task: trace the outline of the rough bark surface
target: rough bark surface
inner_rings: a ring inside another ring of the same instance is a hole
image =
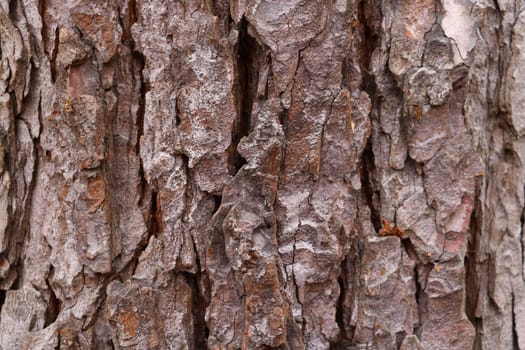
[[[510,349],[525,350],[525,212],[525,3],[507,0],[112,0],[0,0],[0,349],[16,349]]]

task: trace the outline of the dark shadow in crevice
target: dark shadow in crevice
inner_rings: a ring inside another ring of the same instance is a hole
[[[0,312],[1,310],[2,309],[5,302],[6,295],[6,291],[4,290],[0,290]]]
[[[515,297],[513,292],[511,296],[512,314],[512,329],[513,349],[520,349],[518,338],[517,328],[516,321],[516,313],[515,315],[516,310],[515,305],[516,302]]]
[[[375,165],[374,155],[371,143],[371,139],[369,139],[366,147],[361,156],[360,172],[362,192],[370,211],[370,219],[377,233],[379,232],[382,226],[381,222],[381,218],[379,210],[380,202],[380,193],[377,184],[373,181],[377,176]]]
[[[146,191],[149,186],[148,185],[145,176],[141,154],[141,143],[144,133],[145,103],[145,98],[146,94],[149,90],[149,87],[144,80],[143,72],[145,65],[145,57],[140,53],[133,50],[132,57],[133,85],[140,84],[140,86],[137,103],[138,107],[136,119],[137,137],[135,144],[135,153],[138,157],[139,163],[138,173],[140,181],[138,186],[139,200],[139,205],[142,206],[144,197],[147,196]],[[139,81],[137,81],[137,73]]]
[[[132,72],[139,72],[139,77],[140,89],[137,104],[138,102],[137,120],[136,124],[138,129],[137,131],[136,150],[136,154],[140,155],[140,140],[144,133],[144,127],[145,105],[145,97],[150,87],[145,83],[144,78],[143,72],[145,65],[145,58],[140,52],[134,51],[132,55]],[[138,84],[135,80],[133,84]]]
[[[19,1],[17,0],[12,0],[8,2],[9,4],[9,17],[13,22],[17,22],[18,20]]]
[[[158,192],[156,190],[152,190],[151,195],[150,211],[148,217],[148,237],[155,236],[157,239],[159,234],[162,230],[162,216],[160,200]]]
[[[345,305],[345,299],[346,300],[352,300],[356,297],[355,293],[356,289],[356,279],[360,278],[355,274],[358,270],[357,265],[361,264],[358,262],[361,258],[359,256],[361,251],[357,246],[357,236],[356,239],[353,243],[350,250],[341,264],[341,271],[338,280],[340,291],[336,306],[336,321],[340,330],[339,336],[336,341],[330,344],[330,350],[338,350],[353,349],[356,345],[354,341],[355,326],[351,325],[349,318],[352,311],[351,309],[351,305]],[[345,306],[348,308],[345,311]]]
[[[257,94],[257,88],[259,72],[259,58],[262,53],[262,49],[254,38],[248,33],[248,21],[243,17],[239,24],[239,35],[236,50],[236,61],[235,66],[236,70],[235,95],[235,100],[237,117],[233,124],[231,154],[232,174],[235,174],[246,162],[238,152],[237,147],[241,139],[249,134],[251,126],[251,117],[253,104]]]
[[[401,242],[405,251],[409,257],[416,261],[418,261],[419,260],[415,249],[409,237],[404,237],[406,238],[401,238]]]
[[[181,124],[181,112],[180,108],[179,99],[177,99],[177,101],[175,103],[175,125],[178,126]]]
[[[474,348],[481,348],[482,319],[476,316],[476,310],[478,302],[478,295],[484,291],[480,291],[480,282],[479,277],[480,269],[486,269],[485,265],[477,265],[477,252],[480,244],[482,223],[482,209],[483,203],[479,200],[481,195],[481,189],[483,185],[481,179],[476,179],[476,189],[473,212],[470,219],[467,252],[464,259],[465,273],[465,314],[475,329]]]
[[[431,264],[423,264],[419,263],[414,266],[414,274],[413,276],[415,284],[416,289],[414,297],[418,308],[418,314],[419,324],[414,326],[414,334],[419,336],[418,331],[422,323],[422,315],[426,315],[426,296],[424,293],[423,287],[421,284],[421,280],[423,274],[428,275],[435,265]],[[416,251],[409,237],[408,238],[401,239],[401,241],[403,248],[409,257],[415,261],[419,261]],[[404,337],[398,340],[402,341]]]
[[[371,66],[371,61],[374,50],[379,46],[379,37],[369,22],[374,19],[369,19],[366,12],[369,5],[369,1],[361,1],[358,8],[359,28],[361,39],[360,45],[363,47],[359,52],[360,53],[359,62],[360,69],[362,76],[362,89],[367,92],[371,99],[374,101],[373,97],[377,96],[377,88],[375,79],[370,72]]]
[[[420,338],[421,338],[422,325],[427,322],[428,316],[427,296],[424,290],[424,284],[428,278],[428,276],[433,268],[434,268],[434,264],[422,264],[420,263],[415,265],[414,270],[414,279],[416,286],[416,291],[415,296],[418,312],[418,317],[419,321],[418,325],[414,326],[414,334]]]
[[[206,311],[208,304],[199,286],[199,280],[203,277],[200,271],[196,273],[180,272],[185,278],[186,281],[191,288],[192,292],[192,312],[193,320],[194,342],[194,349],[207,349],[207,341],[209,334],[209,330],[205,318]]]
[[[359,31],[360,43],[361,48],[357,53],[357,57],[349,57],[359,62],[359,70],[361,74],[361,89],[367,93],[372,102],[372,109],[370,113],[371,118],[378,116],[377,112],[380,108],[379,99],[375,78],[370,72],[370,68],[372,55],[379,42],[379,38],[369,22],[373,20],[367,12],[370,5],[368,1],[361,1],[358,7],[358,22],[356,30]],[[378,175],[375,164],[375,158],[372,143],[372,136],[370,136],[364,151],[361,156],[360,167],[360,172],[362,191],[367,204],[370,210],[370,219],[377,233],[382,227],[381,221],[380,208],[380,196],[379,187],[376,181]],[[352,71],[352,65],[350,61],[345,61],[343,67],[343,77],[348,76],[348,79],[353,80],[351,76],[356,73]]]
[[[46,279],[46,283],[50,294],[48,304],[45,315],[45,321],[44,328],[50,325],[55,322],[61,310],[62,303],[57,297],[49,283],[49,278],[52,278],[54,273],[54,269],[52,265],[51,265],[48,279]]]
[[[340,274],[338,279],[339,289],[339,295],[336,308],[336,321],[340,331],[338,339],[336,344],[340,344],[343,340],[347,338],[346,329],[346,323],[344,319],[344,302],[347,289],[347,271],[346,267],[347,261],[346,256],[341,265],[341,269]]]
[[[213,195],[214,203],[214,208],[213,212],[214,214],[219,210],[222,200],[222,196],[217,195]]]
[[[143,164],[141,156],[141,143],[144,133],[144,127],[146,95],[150,88],[149,84],[145,80],[144,74],[145,64],[145,58],[143,54],[137,50],[136,45],[131,34],[131,28],[133,24],[137,22],[139,14],[138,3],[134,0],[130,0],[128,5],[127,20],[122,24],[123,30],[122,41],[129,46],[131,54],[131,67],[133,86],[135,87],[139,86],[137,100],[136,102],[138,106],[136,118],[137,137],[135,143],[135,153],[139,160],[139,175],[140,181],[138,190],[140,194],[139,203],[142,207],[142,201],[146,195],[146,191],[148,187],[144,174]]]

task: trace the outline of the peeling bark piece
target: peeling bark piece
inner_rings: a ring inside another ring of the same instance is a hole
[[[464,60],[475,45],[477,38],[475,32],[475,22],[471,15],[471,9],[474,4],[470,1],[463,2],[454,0],[446,0],[442,3],[446,14],[442,17],[441,25],[447,37],[453,39],[455,46],[455,61],[460,62]]]

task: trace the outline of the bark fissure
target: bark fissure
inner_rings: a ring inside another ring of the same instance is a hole
[[[199,287],[199,282],[201,279],[201,273],[200,271],[195,274],[187,272],[182,272],[182,274],[191,288],[192,302],[192,308],[191,310],[193,318],[193,343],[194,349],[207,349],[207,341],[209,334],[209,329],[205,319],[206,311],[208,304]]]
[[[143,72],[145,65],[144,56],[133,49],[132,54],[132,66],[135,70],[135,65],[140,73],[138,80],[140,87],[138,99],[138,107],[136,123],[137,131],[137,138],[135,144],[135,153],[138,157],[139,161],[139,167],[140,189],[139,206],[141,202],[145,195],[146,186],[148,181],[144,177],[144,168],[141,153],[141,145],[143,141],[144,131],[145,98],[148,90],[144,78]],[[134,44],[131,42],[133,48]]]
[[[344,313],[344,301],[348,291],[347,286],[348,282],[346,281],[348,274],[346,267],[347,263],[347,257],[345,257],[341,264],[341,270],[340,275],[338,279],[339,291],[339,296],[337,301],[336,314],[336,321],[338,325],[340,332],[338,339],[331,347],[332,348],[337,349],[337,346],[347,339],[347,326],[345,322]]]
[[[372,180],[374,178],[369,175],[374,174],[375,170],[374,154],[371,148],[371,142],[370,140],[362,154],[360,164],[360,174],[362,190],[365,199],[368,207],[370,210],[370,219],[376,232],[379,232],[382,226],[381,221],[381,217],[377,207],[380,200],[380,194]]]
[[[58,316],[61,311],[61,301],[57,297],[55,293],[50,285],[48,280],[46,280],[49,295],[48,306],[46,310],[45,327],[46,327],[55,322]],[[50,276],[52,276],[53,272],[53,267],[51,267]]]
[[[159,199],[159,194],[157,190],[152,189],[150,194],[151,202],[149,206],[150,210],[147,221],[148,225],[148,233],[150,236],[154,236],[158,238],[159,234],[163,230],[162,219],[162,210],[161,205]]]
[[[516,315],[515,306],[515,297],[514,293],[512,293],[511,300],[511,307],[512,327],[512,343],[513,349],[516,349],[521,350],[518,339],[518,334],[520,331],[517,326],[516,319],[518,317],[520,317],[520,315]]]
[[[232,144],[233,152],[232,161],[235,174],[246,162],[238,152],[237,147],[241,139],[249,134],[251,126],[251,119],[252,109],[257,92],[257,88],[259,71],[258,56],[261,50],[255,38],[251,37],[248,31],[248,21],[243,17],[238,26],[239,35],[237,40],[236,57],[236,87],[237,91],[236,95],[236,103],[237,115],[232,132]]]
[[[0,289],[0,311],[1,311],[4,305],[6,296],[6,291],[2,289],[1,291]]]
[[[480,235],[482,228],[482,206],[483,204],[480,197],[483,183],[478,181],[475,198],[476,198],[475,204],[470,223],[467,250],[465,257],[465,294],[465,312],[470,321],[476,329],[476,337],[474,343],[479,346],[481,326],[481,320],[476,310],[478,306],[480,289],[479,266],[478,255],[476,254],[480,246],[482,237]]]
[[[416,288],[415,295],[415,299],[417,307],[418,317],[418,324],[414,326],[414,334],[421,336],[421,327],[425,317],[426,303],[426,298],[424,292],[426,282],[423,280],[426,278],[425,275],[428,271],[429,267],[423,264],[416,264],[414,267],[414,280]],[[432,269],[432,266],[429,268]]]

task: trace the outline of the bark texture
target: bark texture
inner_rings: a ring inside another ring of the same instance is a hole
[[[525,142],[525,2],[505,0],[99,0],[0,0],[0,349],[433,349],[525,349],[525,268],[524,264]]]

